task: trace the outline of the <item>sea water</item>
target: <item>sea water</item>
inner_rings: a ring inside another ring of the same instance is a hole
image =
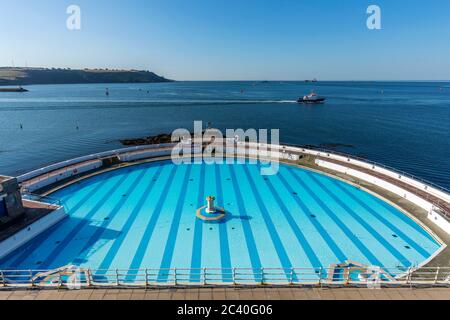
[[[58,161],[120,147],[119,139],[140,137],[162,133],[169,133],[178,128],[193,129],[193,121],[211,122],[214,127],[221,129],[233,128],[280,129],[280,142],[287,143],[318,146],[359,156],[391,166],[446,187],[450,187],[450,82],[319,82],[315,83],[274,81],[268,82],[247,81],[243,82],[183,82],[148,84],[108,84],[44,85],[28,86],[29,93],[0,93],[0,174],[15,175]],[[295,100],[312,91],[327,97],[327,103],[320,105],[298,105]],[[110,94],[106,96],[106,87]]]

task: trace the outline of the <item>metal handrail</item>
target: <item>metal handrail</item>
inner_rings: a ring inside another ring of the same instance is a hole
[[[124,148],[106,151],[101,152],[78,157],[63,161],[59,162],[49,163],[43,167],[21,174],[16,178],[21,179],[28,175],[33,174],[33,176],[27,179],[27,181],[31,180],[35,178],[60,169],[66,167],[74,165],[88,161],[96,160],[100,160],[104,158],[120,154],[141,150],[145,150],[156,149],[162,147],[169,147],[174,145],[174,143],[168,143],[166,144],[162,144],[148,145],[128,147]],[[50,168],[55,166],[57,168]]]
[[[22,191],[22,198],[25,200],[27,200],[39,202],[51,205],[56,205],[61,206],[61,200],[59,199],[48,196],[45,196],[28,192],[26,191]]]
[[[50,171],[34,177],[28,180],[21,182],[21,185],[25,187],[22,188],[26,189],[26,186],[29,185],[29,182],[32,181],[35,183],[38,183],[44,180],[46,180],[52,177],[63,175],[65,173],[72,170],[78,170],[78,168],[82,165],[88,162],[97,161],[101,161],[100,157],[99,159],[93,159],[76,163],[70,165],[66,167],[64,167]],[[62,171],[58,173],[57,174],[58,171]]]
[[[263,268],[259,269],[245,268],[230,268],[226,269],[210,268],[184,269],[180,268],[160,269],[143,269],[127,270],[123,269],[105,270],[86,269],[70,267],[53,270],[0,270],[0,288],[14,288],[25,287],[44,288],[65,287],[71,289],[79,289],[89,287],[103,287],[107,286],[120,287],[140,287],[159,286],[163,287],[190,286],[251,286],[266,285],[297,286],[308,285],[316,286],[331,285],[335,286],[362,285],[373,285],[375,279],[380,286],[409,286],[422,284],[431,286],[442,285],[450,286],[450,267],[433,267],[411,268],[402,271],[397,268],[387,269],[381,269],[376,280],[369,272],[370,268],[366,267],[351,266],[341,267],[337,266],[333,268]]]

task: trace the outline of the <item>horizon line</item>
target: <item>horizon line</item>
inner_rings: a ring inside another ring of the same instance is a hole
[[[79,67],[54,67],[20,66],[0,66],[0,69],[8,68],[19,69],[46,69],[53,70],[51,69],[73,70],[73,71],[78,70],[83,71],[87,70],[114,71],[127,71],[150,72],[162,77],[178,82],[200,82],[204,81],[217,82],[261,82],[265,81],[274,82],[308,82],[312,83],[325,82],[450,82],[450,79],[408,79],[410,80],[402,79],[321,79],[316,82],[312,81],[321,77],[312,78],[294,79],[286,80],[288,79],[178,79],[157,73],[148,69],[143,69],[131,68],[127,69],[123,68],[103,67],[103,68],[98,67],[92,68],[87,67],[83,68]]]

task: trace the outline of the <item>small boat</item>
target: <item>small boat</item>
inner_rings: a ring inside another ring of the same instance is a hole
[[[324,103],[326,99],[326,98],[319,96],[316,93],[312,92],[310,94],[298,99],[298,103]]]

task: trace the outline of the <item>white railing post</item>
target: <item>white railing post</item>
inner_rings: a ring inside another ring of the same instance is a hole
[[[436,270],[436,272],[434,282],[435,286],[438,282],[438,278],[440,269],[439,265]]]
[[[91,278],[91,270],[90,268],[86,271],[87,279],[87,286],[90,287],[91,287],[92,283]]]
[[[5,279],[3,271],[0,271],[0,276],[2,287],[6,287],[6,279]]]
[[[29,270],[30,280],[30,284],[32,288],[34,287],[33,274],[32,270]]]
[[[175,268],[174,271],[174,283],[176,287],[178,285],[177,272],[177,268]]]
[[[294,283],[294,269],[292,266],[291,270],[290,279],[290,285],[293,285]]]
[[[59,280],[58,285],[58,287],[61,288],[62,286],[62,278],[61,271],[58,271],[58,282]]]
[[[319,272],[319,286],[322,287],[322,282],[323,278],[322,280],[323,267],[320,267]]]
[[[408,284],[409,282],[409,284],[412,288],[412,268],[410,268],[412,267],[408,268],[408,272],[406,284]]]
[[[345,281],[346,282],[345,285],[349,285],[350,281],[350,275],[351,267],[347,267],[347,275]]]

